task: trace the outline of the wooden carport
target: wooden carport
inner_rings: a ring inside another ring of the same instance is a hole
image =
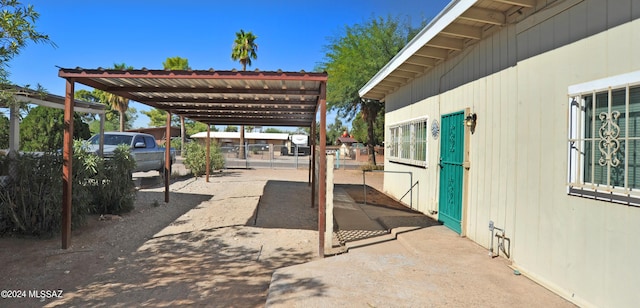
[[[118,95],[127,99],[167,111],[167,131],[170,126],[171,114],[177,114],[209,125],[240,125],[310,127],[313,136],[315,136],[316,114],[320,112],[319,155],[315,149],[315,138],[312,137],[312,163],[310,174],[312,185],[311,207],[315,205],[316,197],[316,184],[318,188],[318,207],[319,255],[324,256],[326,161],[325,157],[326,143],[326,91],[327,73],[263,71],[167,70],[112,70],[104,69],[60,68],[59,77],[66,79],[65,102],[65,126],[63,152],[63,196],[62,249],[67,249],[70,245],[71,230],[72,180],[73,106],[74,88],[77,83]],[[169,202],[169,172],[165,172],[165,202]],[[169,170],[170,140],[167,141],[165,170]],[[319,156],[318,170],[314,167],[317,154]],[[208,182],[209,175],[208,170],[206,176]]]

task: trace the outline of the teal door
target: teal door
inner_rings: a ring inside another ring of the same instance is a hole
[[[459,234],[461,233],[462,203],[463,171],[464,149],[464,111],[453,113],[441,116],[441,137],[440,157],[439,204],[439,219],[445,225]]]

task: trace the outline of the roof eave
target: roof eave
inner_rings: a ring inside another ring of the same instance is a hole
[[[480,0],[453,0],[423,29],[393,58],[371,79],[359,90],[360,97],[372,99],[381,100],[380,95],[376,95],[371,93],[373,89],[401,65],[410,57],[442,31],[446,27],[452,23],[452,22]]]

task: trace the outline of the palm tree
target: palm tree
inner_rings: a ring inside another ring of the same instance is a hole
[[[189,70],[191,69],[188,62],[188,59],[179,57],[180,56],[175,56],[177,57],[169,57],[162,63],[165,70]]]
[[[188,63],[188,59],[177,56],[175,57],[169,57],[163,62],[163,66],[165,70],[189,70],[191,69]],[[179,116],[180,120],[181,134],[181,152],[179,153],[184,153],[184,147],[186,140],[186,132],[184,116]]]
[[[251,32],[244,32],[241,28],[240,32],[236,32],[236,38],[234,41],[232,49],[231,58],[236,61],[239,61],[242,65],[242,70],[246,72],[246,67],[247,65],[251,66],[252,62],[251,59],[257,59],[257,53],[258,46],[254,41],[258,38]],[[239,154],[240,158],[245,159],[244,139],[244,135],[245,131],[244,126],[240,126],[240,141]]]
[[[129,99],[111,93],[107,93],[105,98],[108,103],[111,107],[119,112],[119,129],[121,132],[125,130],[125,114],[128,109]],[[113,69],[120,70],[131,70],[134,68],[123,63],[119,64],[114,64]]]
[[[236,33],[236,38],[234,41],[231,56],[232,59],[241,63],[243,67],[242,70],[246,72],[246,67],[247,65],[251,66],[252,62],[252,59],[257,59],[257,53],[258,46],[254,41],[258,38],[251,32],[244,32],[243,30],[239,30],[241,31]]]

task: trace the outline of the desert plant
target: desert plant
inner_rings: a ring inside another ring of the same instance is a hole
[[[5,158],[5,164],[11,165],[11,175],[0,192],[0,232],[15,232],[30,235],[49,235],[60,230],[61,226],[61,210],[60,206],[62,198],[62,157],[59,152],[39,154],[26,154],[20,155],[13,158]],[[92,210],[88,191],[81,185],[74,185],[72,200],[72,228],[82,225],[85,221],[86,215]],[[87,169],[83,160],[74,158],[73,178],[77,184],[79,179],[83,177]]]
[[[87,185],[91,191],[93,196],[93,202],[95,206],[95,213],[100,214],[118,214],[128,212],[132,210],[134,206],[135,196],[135,186],[131,178],[132,171],[135,167],[136,163],[127,145],[119,145],[114,151],[114,156],[98,165],[98,171],[94,178]]]
[[[185,145],[186,154],[185,159],[185,164],[187,168],[189,168],[192,174],[197,177],[204,174],[206,170],[206,148],[197,142],[190,142]],[[224,167],[224,158],[217,143],[212,143],[210,147],[210,171],[221,169]]]
[[[12,232],[29,235],[49,235],[59,231],[61,227],[62,175],[62,155],[58,151],[41,155],[31,154],[18,155],[14,158],[1,156],[0,163],[10,176],[0,184],[0,233]],[[88,213],[121,213],[132,209],[135,193],[130,174],[136,165],[127,148],[117,148],[115,158],[106,161],[86,151],[86,144],[76,140],[73,152],[72,229],[84,224]]]

